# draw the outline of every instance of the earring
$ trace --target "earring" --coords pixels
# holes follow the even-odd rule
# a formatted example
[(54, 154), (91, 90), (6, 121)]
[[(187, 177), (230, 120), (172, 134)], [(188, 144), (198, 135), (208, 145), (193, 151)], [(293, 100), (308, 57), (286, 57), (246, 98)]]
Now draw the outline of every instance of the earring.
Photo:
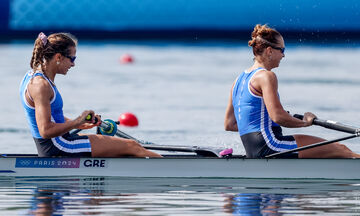
[(58, 65), (61, 63), (58, 61), (55, 63)]

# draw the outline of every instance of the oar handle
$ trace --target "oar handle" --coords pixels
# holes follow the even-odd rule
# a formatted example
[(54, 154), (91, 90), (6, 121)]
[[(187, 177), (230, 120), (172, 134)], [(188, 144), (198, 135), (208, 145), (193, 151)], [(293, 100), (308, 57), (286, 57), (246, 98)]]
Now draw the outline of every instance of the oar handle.
[[(324, 120), (316, 118), (315, 118), (313, 122), (314, 126), (315, 125), (321, 126), (326, 128), (344, 132), (348, 133), (355, 134), (359, 133), (359, 128), (356, 128), (351, 126), (345, 125), (341, 123), (335, 121), (329, 120)], [(297, 114), (293, 114), (294, 117), (302, 120), (303, 119), (303, 115)]]
[[(83, 130), (81, 129), (76, 129), (72, 131), (71, 130), (70, 134), (76, 134), (80, 132), (81, 131)], [(92, 114), (88, 114), (85, 118), (86, 121), (90, 121), (92, 118)], [(94, 123), (96, 124), (98, 120), (95, 116), (95, 122)]]
[[(88, 114), (85, 118), (86, 121), (91, 121), (93, 115), (92, 114)], [(98, 122), (98, 118), (96, 116), (95, 118), (94, 121), (95, 119), (94, 123), (96, 124)]]

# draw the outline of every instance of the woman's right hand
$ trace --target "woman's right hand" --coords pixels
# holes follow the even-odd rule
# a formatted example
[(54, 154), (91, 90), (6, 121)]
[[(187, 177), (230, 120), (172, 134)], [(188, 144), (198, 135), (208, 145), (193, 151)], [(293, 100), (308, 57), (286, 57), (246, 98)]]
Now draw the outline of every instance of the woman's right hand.
[[(92, 118), (91, 120), (85, 120), (87, 121), (78, 127), (80, 129), (90, 129), (94, 127), (102, 125), (101, 124), (101, 116), (99, 115), (90, 114)], [(85, 118), (86, 119), (89, 115), (86, 115)]]
[[(95, 117), (95, 114), (93, 110), (85, 110), (79, 117), (75, 119), (76, 123), (76, 128), (83, 129), (91, 128), (90, 125), (92, 125), (95, 121), (94, 122)], [(85, 119), (90, 115), (92, 116), (92, 119), (90, 120)], [(84, 128), (85, 127), (87, 128)]]
[(316, 115), (310, 112), (305, 112), (304, 115), (303, 120), (305, 123), (305, 127), (311, 126), (312, 125), (315, 118), (317, 118)]

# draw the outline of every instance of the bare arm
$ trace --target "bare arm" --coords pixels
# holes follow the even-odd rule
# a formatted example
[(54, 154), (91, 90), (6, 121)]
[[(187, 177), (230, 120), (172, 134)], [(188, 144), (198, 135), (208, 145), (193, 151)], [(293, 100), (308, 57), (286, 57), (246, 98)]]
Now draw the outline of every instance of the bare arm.
[(234, 83), (231, 89), (230, 94), (230, 95), (228, 103), (225, 114), (225, 118), (224, 125), (226, 131), (238, 131), (238, 129), (236, 119), (234, 113), (234, 109), (232, 103), (232, 94)]
[(253, 77), (254, 80), (253, 85), (261, 89), (264, 102), (271, 119), (278, 124), (282, 126), (291, 128), (304, 127), (310, 126), (315, 115), (311, 113), (305, 113), (304, 120), (300, 120), (291, 116), (289, 113), (284, 110), (279, 99), (278, 94), (278, 81), (276, 75), (271, 71), (261, 71)]
[[(99, 115), (95, 115), (96, 120), (96, 123), (94, 123), (95, 121), (87, 121), (81, 125), (75, 128), (78, 129), (90, 129), (96, 126), (102, 125), (101, 124), (101, 116)], [(73, 120), (69, 118), (65, 116), (64, 115), (65, 121), (65, 122), (67, 121), (71, 121)]]
[(71, 130), (78, 127), (84, 123), (85, 123), (85, 117), (89, 114), (94, 112), (92, 111), (84, 111), (81, 116), (73, 120), (66, 119), (68, 120), (64, 123), (56, 123), (51, 121), (51, 108), (50, 101), (53, 96), (53, 92), (50, 85), (47, 81), (40, 77), (35, 77), (32, 81), (28, 86), (28, 90), (33, 99), (34, 103), (35, 111), (35, 115), (37, 124), (40, 134), (44, 138), (51, 138), (62, 135)]

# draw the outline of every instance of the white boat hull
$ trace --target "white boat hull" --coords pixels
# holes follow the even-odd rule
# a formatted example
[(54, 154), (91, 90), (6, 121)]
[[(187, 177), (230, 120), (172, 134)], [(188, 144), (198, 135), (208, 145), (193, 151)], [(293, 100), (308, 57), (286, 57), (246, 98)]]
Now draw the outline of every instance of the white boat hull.
[(220, 158), (180, 157), (150, 158), (49, 158), (27, 157), (8, 157), (0, 158), (0, 176), (107, 176), (130, 177), (169, 177), (192, 178), (254, 178), (323, 179), (360, 179), (360, 159), (250, 159), (234, 158), (228, 159)]

